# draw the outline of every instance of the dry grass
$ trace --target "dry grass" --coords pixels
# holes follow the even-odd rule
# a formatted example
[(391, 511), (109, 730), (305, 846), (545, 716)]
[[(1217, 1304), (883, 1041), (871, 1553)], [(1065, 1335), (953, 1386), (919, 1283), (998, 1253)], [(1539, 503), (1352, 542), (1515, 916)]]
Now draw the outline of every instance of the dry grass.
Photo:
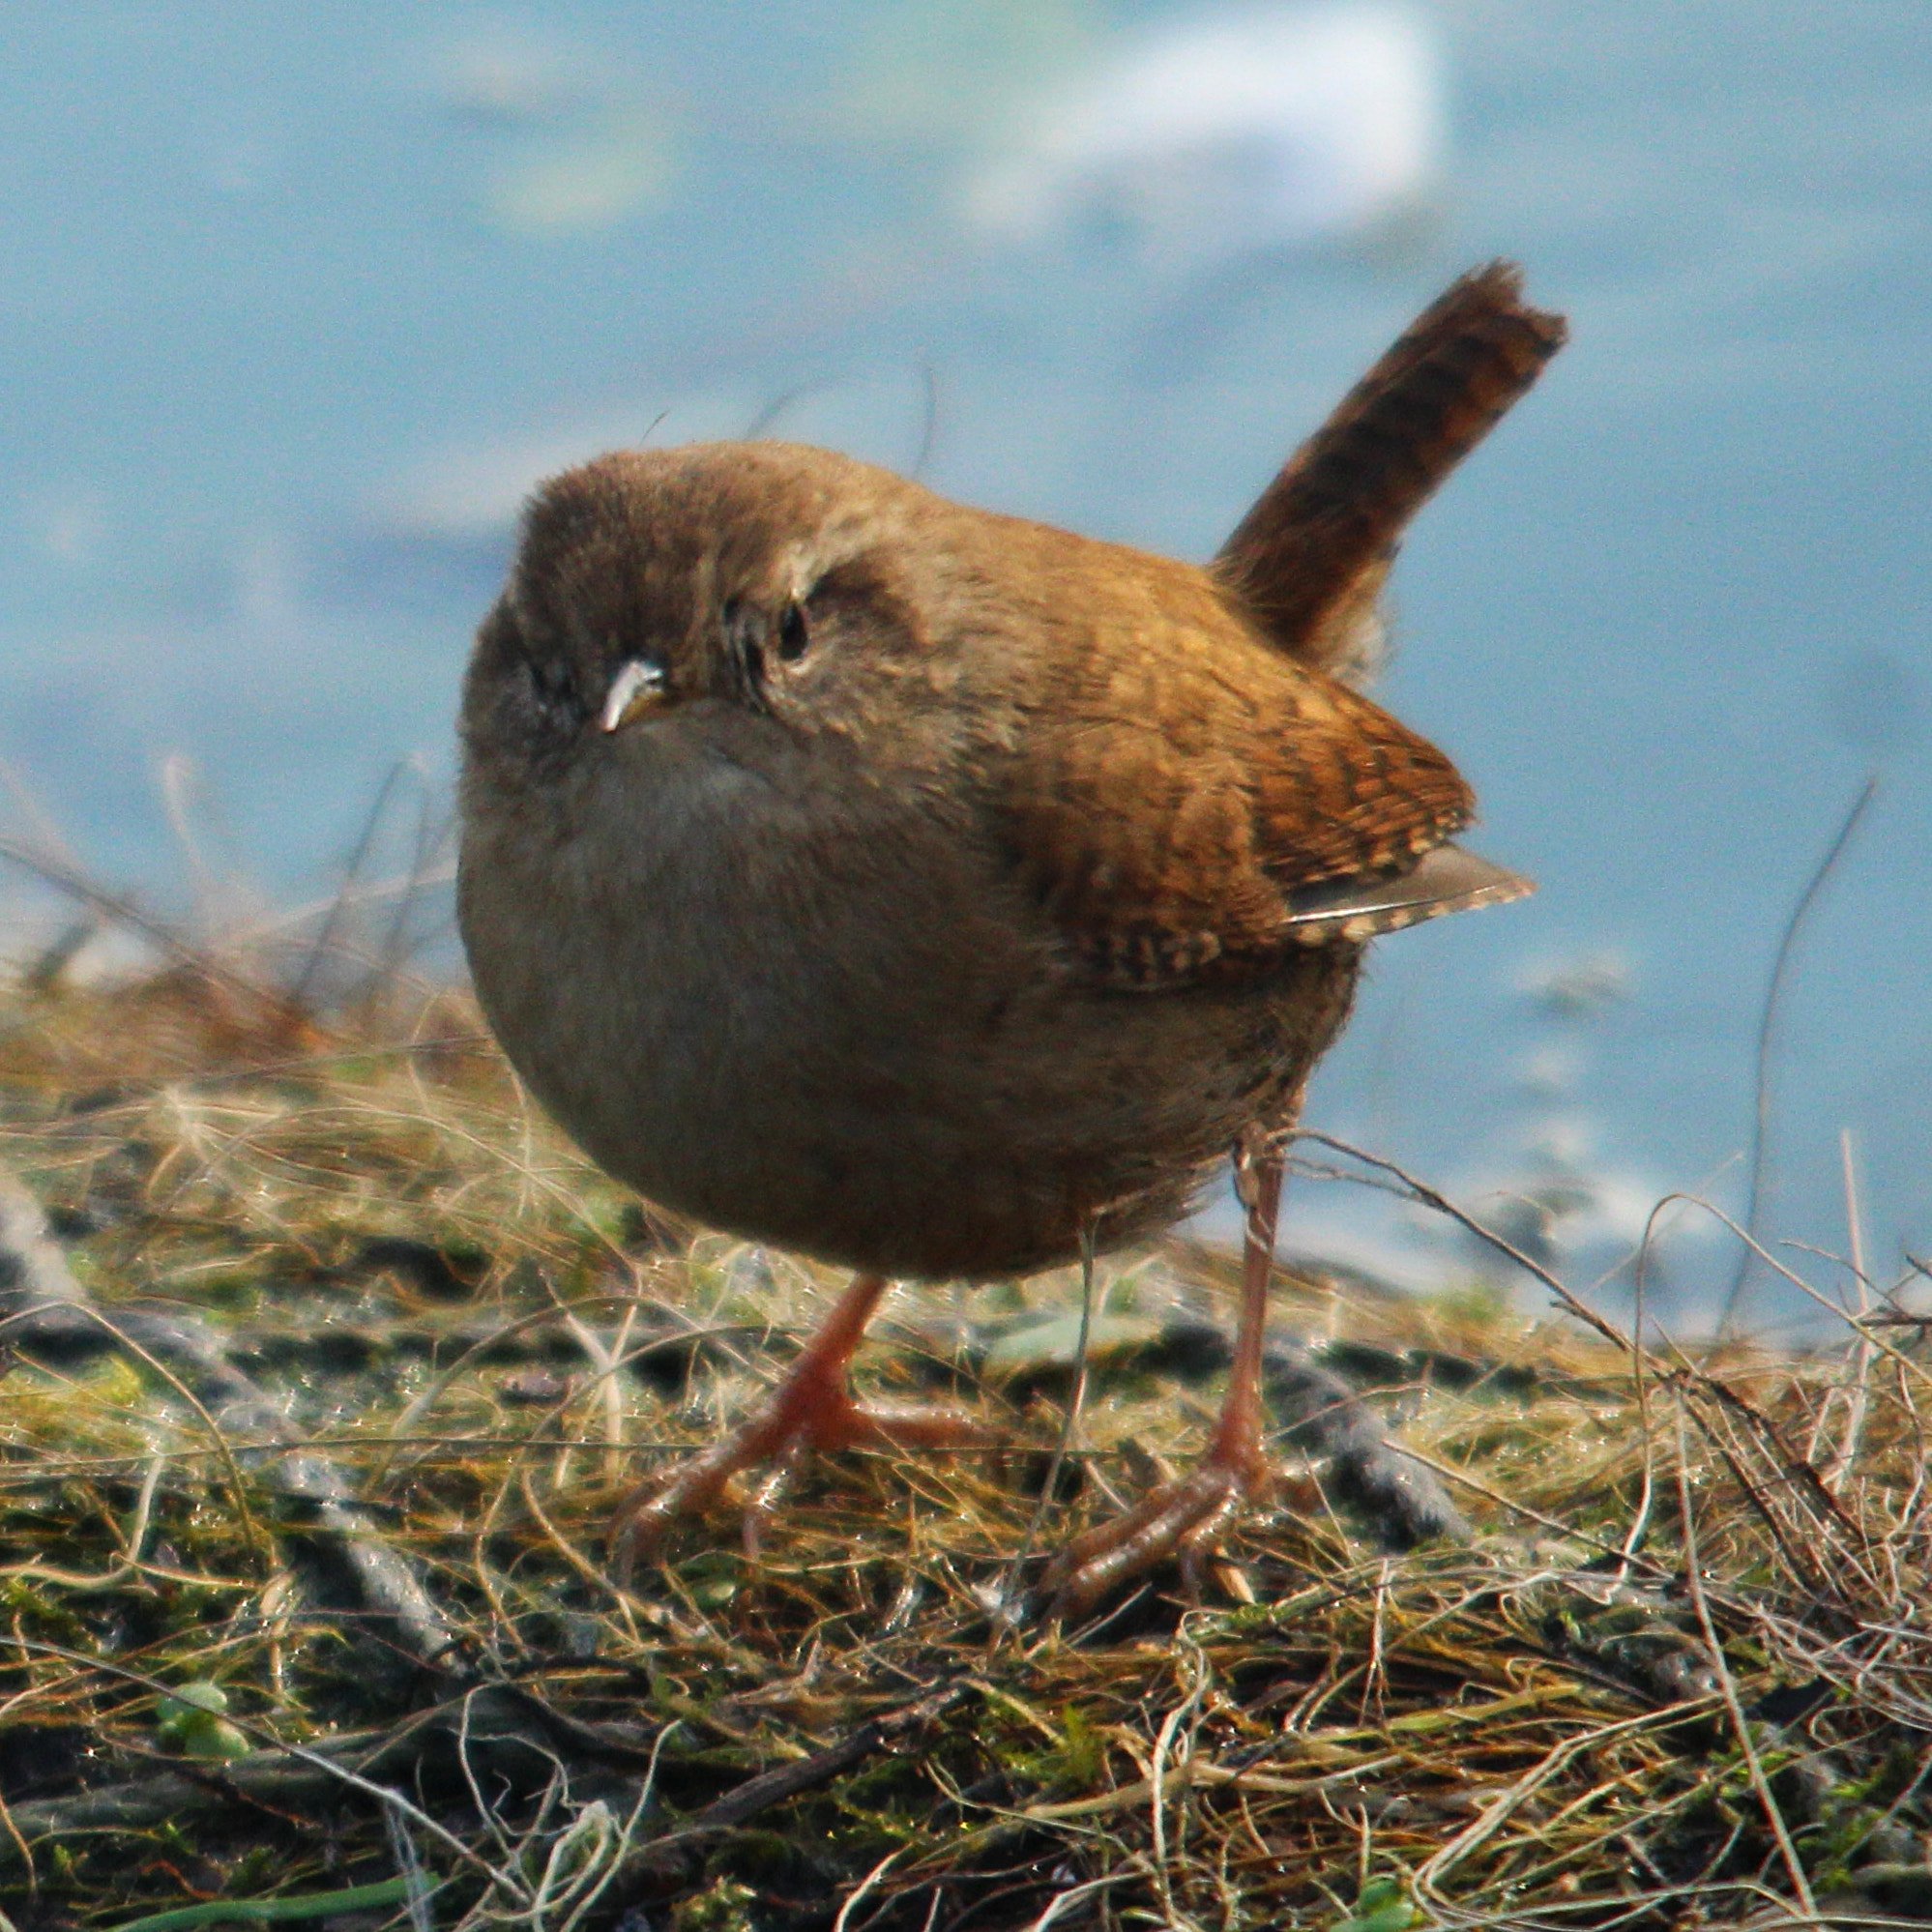
[[(728, 1522), (694, 1528), (629, 1593), (608, 1580), (601, 1527), (626, 1485), (745, 1409), (831, 1283), (799, 1263), (653, 1223), (528, 1111), (462, 1002), (446, 995), (327, 1023), (187, 968), (115, 992), (19, 991), (0, 1012), (0, 1157), (51, 1211), (84, 1289), (109, 1319), (192, 1314), (243, 1370), (285, 1398), (273, 1430), (150, 1347), (9, 1357), (0, 1440), (0, 1902), (17, 1932), (258, 1898), (335, 1925), (931, 1928), (1520, 1925), (1878, 1922), (1932, 1917), (1932, 1606), (1924, 1331), (1874, 1323), (1807, 1360), (1631, 1358), (1561, 1316), (1527, 1324), (1480, 1294), (1423, 1303), (1282, 1281), (1282, 1325), (1356, 1346), (1335, 1359), (1383, 1367), (1407, 1444), (1442, 1470), (1478, 1529), (1470, 1543), (1388, 1556), (1326, 1502), (1319, 1468), (1290, 1463), (1281, 1514), (1244, 1523), (1199, 1604), (1166, 1575), (1081, 1632), (1012, 1620), (1014, 1556), (1091, 1521), (1199, 1444), (1213, 1395), (1158, 1346), (1182, 1317), (1228, 1316), (1221, 1264), (1180, 1249), (1110, 1273), (1107, 1308), (1143, 1345), (1096, 1378), (1068, 1482), (1033, 1533), (1065, 1378), (989, 1388), (975, 1371), (987, 1338), (1078, 1297), (1072, 1282), (895, 1297), (863, 1369), (875, 1386), (952, 1385), (1003, 1426), (1007, 1452), (908, 1461), (860, 1455), (809, 1472), (750, 1558)], [(449, 1647), (425, 1657), (345, 1558), (359, 1539), (407, 1558)], [(287, 1477), (316, 1451), (346, 1472), (365, 1508), (344, 1529)], [(226, 1715), (161, 1701), (191, 1685), (219, 1685)]]

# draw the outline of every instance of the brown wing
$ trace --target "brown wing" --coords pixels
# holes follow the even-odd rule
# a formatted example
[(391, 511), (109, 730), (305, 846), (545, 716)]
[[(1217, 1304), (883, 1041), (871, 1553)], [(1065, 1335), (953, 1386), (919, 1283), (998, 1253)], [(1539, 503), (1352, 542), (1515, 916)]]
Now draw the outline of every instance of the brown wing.
[[(1011, 848), (1080, 968), (1102, 983), (1151, 991), (1263, 971), (1289, 947), (1409, 922), (1452, 906), (1435, 888), (1389, 900), (1380, 912), (1358, 892), (1401, 878), (1470, 819), (1472, 795), (1447, 757), (1363, 697), (1267, 648), (1223, 611), (1204, 612), (1201, 625), (1138, 626), (1128, 645), (1099, 633), (1028, 719), (1025, 745), (1006, 767), (1003, 804)], [(1494, 867), (1480, 895), (1494, 896)]]
[(1418, 318), (1283, 468), (1226, 542), (1214, 568), (1267, 638), (1306, 663), (1337, 670), (1361, 627), (1368, 622), (1396, 539), (1429, 495), (1530, 385), (1567, 337), (1564, 318), (1531, 308), (1522, 301), (1520, 272), (1500, 261), (1463, 276)]

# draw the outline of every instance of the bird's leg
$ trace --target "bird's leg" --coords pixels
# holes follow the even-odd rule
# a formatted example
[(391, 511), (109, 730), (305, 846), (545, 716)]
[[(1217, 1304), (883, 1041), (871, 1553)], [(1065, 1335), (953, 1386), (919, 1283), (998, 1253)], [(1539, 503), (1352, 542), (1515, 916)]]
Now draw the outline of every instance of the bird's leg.
[(620, 1579), (628, 1579), (638, 1557), (650, 1554), (675, 1518), (703, 1511), (717, 1502), (734, 1476), (756, 1465), (774, 1465), (745, 1517), (746, 1548), (755, 1551), (759, 1523), (769, 1515), (787, 1479), (809, 1451), (860, 1447), (974, 1447), (991, 1440), (989, 1432), (962, 1411), (856, 1403), (847, 1387), (850, 1361), (889, 1282), (886, 1276), (863, 1273), (855, 1276), (820, 1329), (812, 1336), (760, 1414), (725, 1441), (681, 1465), (667, 1479), (655, 1477), (631, 1490), (619, 1505), (612, 1521), (612, 1558)]
[(1246, 1213), (1240, 1319), (1228, 1389), (1210, 1448), (1188, 1475), (1154, 1489), (1127, 1513), (1072, 1540), (1048, 1567), (1039, 1587), (1053, 1616), (1069, 1623), (1123, 1583), (1177, 1553), (1191, 1582), (1202, 1557), (1245, 1503), (1265, 1496), (1273, 1480), (1263, 1445), (1262, 1368), (1268, 1297), (1284, 1164), (1284, 1143), (1276, 1137), (1245, 1156)]

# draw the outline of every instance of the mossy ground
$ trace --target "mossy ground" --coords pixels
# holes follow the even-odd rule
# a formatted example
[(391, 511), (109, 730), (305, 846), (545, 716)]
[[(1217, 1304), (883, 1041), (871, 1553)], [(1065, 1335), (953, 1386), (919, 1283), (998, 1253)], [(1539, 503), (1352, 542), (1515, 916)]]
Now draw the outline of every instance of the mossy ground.
[[(1925, 1330), (1874, 1324), (1801, 1361), (1731, 1350), (1633, 1359), (1558, 1313), (1530, 1321), (1494, 1295), (1415, 1301), (1282, 1278), (1280, 1324), (1391, 1367), (1379, 1396), (1475, 1522), (1473, 1541), (1387, 1555), (1329, 1507), (1319, 1470), (1287, 1459), (1277, 1511), (1242, 1522), (1193, 1602), (1171, 1572), (1074, 1632), (1005, 1615), (1045, 1553), (1198, 1447), (1215, 1391), (1158, 1347), (1180, 1317), (1229, 1319), (1227, 1262), (1180, 1246), (1103, 1272), (1117, 1359), (1098, 1363), (1058, 1496), (1040, 1500), (1067, 1388), (1052, 1352), (996, 1384), (984, 1356), (1029, 1318), (1073, 1307), (1077, 1280), (894, 1295), (861, 1365), (868, 1385), (967, 1401), (999, 1428), (1005, 1449), (919, 1459), (858, 1454), (807, 1470), (748, 1556), (730, 1518), (693, 1526), (626, 1591), (610, 1578), (603, 1528), (627, 1486), (745, 1412), (834, 1277), (644, 1214), (527, 1107), (461, 998), (428, 994), (325, 1020), (187, 969), (108, 991), (19, 990), (0, 1017), (0, 1157), (46, 1207), (96, 1306), (186, 1311), (216, 1326), (232, 1360), (286, 1399), (283, 1441), (233, 1440), (159, 1366), (122, 1348), (69, 1363), (7, 1356), (0, 1437), (0, 1905), (15, 1929), (114, 1925), (204, 1902), (270, 1899), (316, 1923), (663, 1927), (1018, 1928), (1792, 1923), (1932, 1917), (1932, 1526)], [(381, 1537), (415, 1566), (453, 1642), (433, 1667), (399, 1649), (267, 1472), (306, 1449), (348, 1471)], [(522, 1770), (484, 1749), (408, 1758), (411, 1725), (484, 1691), (513, 1693), (548, 1741)], [(272, 1802), (247, 1782), (248, 1751), (339, 1744), (360, 1737), (383, 1774)], [(78, 1804), (185, 1774), (193, 1813), (114, 1827)], [(753, 1804), (748, 1781), (790, 1766), (800, 1788)]]

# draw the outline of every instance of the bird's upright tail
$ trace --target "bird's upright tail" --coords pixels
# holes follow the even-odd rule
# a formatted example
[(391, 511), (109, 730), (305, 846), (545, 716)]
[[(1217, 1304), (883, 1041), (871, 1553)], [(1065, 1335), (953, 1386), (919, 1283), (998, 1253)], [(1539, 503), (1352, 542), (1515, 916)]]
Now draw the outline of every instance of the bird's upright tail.
[(1325, 670), (1342, 671), (1371, 612), (1397, 538), (1430, 494), (1532, 384), (1567, 336), (1565, 318), (1529, 307), (1522, 300), (1520, 270), (1500, 260), (1466, 274), (1425, 309), (1278, 473), (1223, 546), (1214, 570), (1264, 633), (1290, 655)]

